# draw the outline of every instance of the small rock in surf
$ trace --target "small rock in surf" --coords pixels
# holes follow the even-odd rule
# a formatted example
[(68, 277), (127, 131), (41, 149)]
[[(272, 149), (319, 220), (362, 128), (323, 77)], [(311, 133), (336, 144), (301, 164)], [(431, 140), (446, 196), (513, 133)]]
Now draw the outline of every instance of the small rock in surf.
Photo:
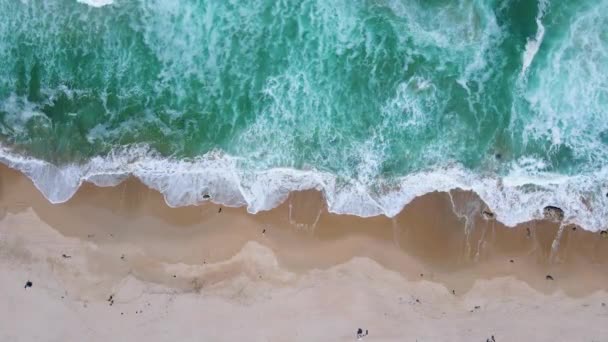
[(556, 222), (562, 221), (564, 218), (564, 212), (561, 208), (553, 206), (546, 206), (543, 210), (544, 217), (549, 220)]
[(485, 210), (483, 210), (482, 213), (483, 218), (487, 220), (491, 220), (495, 218), (495, 214), (491, 211), (487, 209)]

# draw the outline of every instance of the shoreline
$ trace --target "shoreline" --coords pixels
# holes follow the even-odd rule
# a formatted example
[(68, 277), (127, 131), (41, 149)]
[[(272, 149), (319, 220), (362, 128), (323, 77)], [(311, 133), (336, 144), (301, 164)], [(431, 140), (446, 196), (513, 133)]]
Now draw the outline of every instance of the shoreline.
[[(392, 340), (404, 333), (400, 324), (411, 329), (422, 323), (419, 340), (441, 340), (454, 333), (457, 340), (484, 339), (495, 333), (498, 341), (536, 336), (531, 329), (512, 333), (509, 325), (499, 321), (517, 315), (558, 327), (566, 321), (550, 323), (546, 315), (555, 314), (565, 320), (579, 314), (578, 324), (585, 327), (607, 316), (608, 241), (598, 233), (568, 227), (559, 234), (559, 223), (535, 221), (509, 228), (480, 214), (460, 219), (452, 210), (452, 202), (458, 209), (479, 199), (469, 192), (432, 193), (416, 199), (393, 219), (382, 216), (366, 218), (328, 213), (320, 193), (311, 191), (294, 193), (280, 207), (251, 215), (243, 208), (230, 208), (208, 203), (198, 206), (168, 208), (161, 194), (131, 178), (116, 187), (101, 188), (85, 183), (69, 202), (51, 205), (24, 175), (5, 166), (0, 167), (0, 245), (0, 261), (7, 271), (0, 281), (4, 296), (25, 302), (30, 310), (41, 302), (52, 301), (56, 311), (65, 305), (81, 313), (58, 325), (58, 336), (66, 336), (67, 326), (83, 319), (95, 326), (94, 319), (126, 320), (115, 308), (133, 311), (142, 297), (154, 307), (177, 305), (180, 309), (219, 325), (230, 323), (201, 312), (196, 303), (217, 312), (237, 311), (236, 319), (244, 328), (222, 334), (219, 328), (204, 332), (192, 326), (197, 335), (227, 341), (229, 336), (247, 338), (247, 329), (254, 329), (254, 341), (281, 335), (273, 340), (352, 340), (356, 326), (371, 326), (369, 340)], [(324, 338), (319, 331), (301, 331), (301, 322), (276, 328), (271, 319), (284, 320), (281, 314), (297, 317), (317, 328), (333, 324), (346, 334)], [(19, 314), (12, 318), (7, 310), (0, 321), (48, 319), (16, 308)], [(597, 339), (608, 334), (599, 322), (586, 332), (574, 329), (578, 335)], [(27, 327), (18, 324), (4, 327), (18, 334), (27, 334)], [(175, 323), (181, 316), (168, 308), (164, 320)], [(122, 302), (109, 308), (107, 298), (115, 291)], [(534, 340), (565, 336), (542, 329), (546, 335)], [(26, 278), (35, 278), (32, 289), (22, 289)], [(136, 324), (142, 315), (130, 313), (129, 324)], [(142, 328), (124, 336), (141, 337), (143, 325), (136, 325)], [(104, 334), (84, 331), (93, 341)], [(257, 310), (269, 315), (268, 321), (256, 317)], [(295, 312), (299, 306), (314, 317)], [(35, 302), (28, 303), (34, 291), (39, 291)], [(176, 329), (166, 336), (182, 336)], [(485, 322), (487, 331), (475, 321)]]
[[(548, 172), (524, 174), (516, 170), (521, 167), (513, 163), (516, 173), (500, 177), (473, 173), (457, 165), (400, 177), (391, 181), (381, 180), (372, 184), (362, 184), (357, 181), (342, 183), (336, 175), (324, 171), (274, 168), (261, 172), (242, 170), (238, 164), (239, 159), (218, 151), (213, 151), (199, 157), (182, 160), (162, 157), (146, 146), (133, 146), (111, 151), (105, 156), (92, 158), (84, 164), (69, 164), (58, 166), (43, 160), (20, 154), (0, 144), (0, 162), (26, 175), (50, 203), (58, 204), (68, 202), (84, 185), (93, 184), (103, 187), (118, 186), (126, 180), (133, 180), (161, 193), (167, 205), (175, 208), (210, 203), (233, 207), (245, 207), (248, 213), (255, 214), (279, 208), (294, 192), (318, 192), (322, 194), (323, 204), (331, 213), (369, 218), (377, 216), (398, 217), (415, 199), (437, 192), (442, 193), (467, 192), (474, 193), (481, 210), (489, 210), (493, 218), (510, 227), (515, 227), (533, 220), (545, 220), (547, 208), (556, 208), (564, 222), (589, 231), (605, 231), (608, 217), (608, 197), (596, 194), (603, 191), (603, 180), (608, 176), (608, 168), (573, 176), (559, 175)], [(528, 192), (526, 187), (533, 187), (536, 191)]]
[[(196, 237), (203, 243), (212, 237), (220, 239), (222, 234), (229, 234), (239, 242), (217, 256), (217, 261), (235, 254), (249, 240), (271, 243), (270, 235), (280, 240), (272, 245), (274, 252), (289, 266), (304, 270), (327, 266), (326, 257), (334, 258), (329, 264), (346, 261), (355, 256), (369, 257), (407, 276), (417, 276), (419, 272), (400, 268), (399, 263), (393, 261), (404, 255), (445, 273), (447, 282), (451, 271), (475, 273), (482, 264), (492, 265), (492, 277), (512, 273), (513, 266), (522, 264), (532, 269), (517, 275), (538, 290), (546, 289), (543, 272), (564, 269), (574, 271), (582, 264), (600, 268), (608, 263), (608, 239), (598, 232), (590, 232), (567, 224), (559, 236), (560, 224), (546, 220), (530, 221), (512, 228), (504, 226), (498, 221), (485, 219), (480, 211), (468, 223), (453, 212), (452, 203), (459, 205), (479, 201), (477, 196), (469, 192), (431, 193), (416, 199), (394, 218), (379, 216), (368, 218), (328, 213), (320, 193), (315, 191), (295, 192), (277, 208), (255, 214), (248, 213), (245, 208), (226, 207), (208, 202), (201, 205), (175, 208), (167, 206), (161, 194), (131, 178), (115, 187), (98, 187), (86, 182), (70, 201), (60, 204), (51, 204), (32, 186), (31, 181), (17, 171), (1, 166), (0, 173), (3, 179), (1, 204), (7, 212), (17, 212), (30, 206), (42, 220), (63, 235), (87, 240), (96, 235), (92, 242), (104, 244), (111, 241), (99, 236), (121, 234), (120, 227), (130, 226), (126, 238), (135, 239), (139, 233), (153, 233), (160, 237), (189, 238)], [(314, 255), (304, 256), (297, 245), (324, 247), (328, 254), (335, 254), (334, 243), (346, 243), (348, 251), (338, 256), (324, 256), (317, 261)], [(83, 217), (82, 212), (90, 212), (92, 217), (98, 216), (99, 222), (87, 221), (90, 217)], [(174, 236), (184, 232), (174, 227), (181, 227), (189, 232), (183, 236)], [(570, 291), (570, 284), (562, 281), (564, 291)], [(362, 248), (370, 241), (374, 242), (374, 248)], [(101, 225), (109, 220), (115, 228)], [(595, 285), (595, 289), (603, 289), (602, 281)], [(281, 244), (293, 244), (287, 249), (281, 249)], [(219, 233), (215, 226), (221, 226), (223, 231)], [(196, 263), (201, 258), (189, 260)], [(383, 256), (390, 252), (392, 257)], [(537, 271), (541, 276), (531, 274)]]

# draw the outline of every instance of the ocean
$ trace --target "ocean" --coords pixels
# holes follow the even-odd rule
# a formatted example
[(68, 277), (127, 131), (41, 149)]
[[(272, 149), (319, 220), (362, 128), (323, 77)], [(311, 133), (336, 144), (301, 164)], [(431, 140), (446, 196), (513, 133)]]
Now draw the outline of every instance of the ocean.
[(0, 2), (0, 162), (24, 172), (51, 203), (68, 201), (85, 180), (101, 186), (114, 186), (132, 175), (162, 193), (170, 206), (195, 205), (208, 200), (230, 206), (245, 206), (252, 213), (275, 208), (293, 191), (315, 189), (322, 192), (330, 212), (363, 216), (396, 215), (416, 197), (433, 191), (470, 190), (478, 194), (498, 220), (509, 226), (543, 217), (543, 207), (554, 206), (564, 210), (565, 221), (593, 231), (606, 229), (608, 210), (608, 0), (247, 0), (96, 0), (4, 0)]

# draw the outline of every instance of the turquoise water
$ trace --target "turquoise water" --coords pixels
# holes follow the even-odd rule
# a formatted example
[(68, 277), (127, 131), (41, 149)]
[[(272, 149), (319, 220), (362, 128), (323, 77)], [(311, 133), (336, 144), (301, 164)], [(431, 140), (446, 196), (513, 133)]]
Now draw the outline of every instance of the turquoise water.
[[(116, 1), (100, 8), (71, 0), (24, 1), (0, 1), (0, 138), (5, 156), (3, 162), (26, 172), (52, 201), (66, 201), (83, 179), (111, 185), (131, 173), (166, 194), (171, 205), (196, 204), (206, 192), (225, 204), (246, 205), (254, 211), (271, 208), (291, 190), (314, 187), (323, 191), (333, 211), (368, 215), (397, 213), (412, 197), (431, 191), (458, 187), (476, 190), (507, 224), (536, 216), (545, 204), (561, 205), (571, 219), (599, 230), (603, 215), (608, 135), (608, 1), (424, 0), (252, 0)], [(33, 165), (46, 166), (44, 173)]]

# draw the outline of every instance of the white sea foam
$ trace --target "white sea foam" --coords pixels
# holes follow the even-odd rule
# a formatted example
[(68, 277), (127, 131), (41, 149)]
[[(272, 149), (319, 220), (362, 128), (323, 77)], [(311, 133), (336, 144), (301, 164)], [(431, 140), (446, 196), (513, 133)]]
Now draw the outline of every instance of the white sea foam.
[(542, 22), (544, 16), (548, 5), (546, 0), (540, 0), (539, 2), (538, 13), (535, 20), (537, 25), (537, 31), (534, 38), (527, 41), (524, 52), (522, 57), (523, 61), (522, 66), (521, 75), (524, 75), (532, 63), (542, 43), (545, 33), (545, 28)]
[(77, 2), (86, 4), (93, 7), (100, 7), (112, 4), (113, 2), (113, 0), (77, 0)]
[[(577, 158), (583, 158), (596, 165), (602, 165), (608, 156), (605, 143), (601, 138), (608, 130), (608, 122), (606, 118), (608, 80), (605, 76), (608, 71), (608, 56), (607, 41), (604, 28), (608, 26), (608, 18), (605, 14), (608, 10), (608, 1), (604, 0), (593, 6), (590, 6), (573, 17), (566, 31), (559, 34), (558, 39), (553, 36), (542, 61), (538, 60), (533, 74), (529, 74), (530, 80), (521, 83), (521, 97), (525, 102), (526, 110), (514, 110), (512, 125), (509, 130), (513, 131), (517, 129), (516, 121), (523, 125), (524, 141), (551, 141), (553, 151), (569, 148)], [(536, 115), (529, 115), (528, 107)]]
[(251, 213), (272, 209), (282, 203), (292, 191), (315, 189), (323, 193), (330, 212), (368, 217), (378, 215), (395, 216), (416, 197), (432, 192), (459, 189), (474, 191), (496, 213), (497, 219), (509, 226), (542, 217), (542, 209), (548, 205), (558, 206), (566, 212), (566, 222), (577, 224), (586, 229), (594, 231), (605, 229), (605, 223), (608, 216), (608, 200), (602, 192), (608, 178), (608, 167), (587, 175), (567, 176), (543, 172), (535, 161), (525, 160), (515, 163), (510, 174), (501, 178), (475, 174), (459, 166), (407, 175), (398, 180), (397, 187), (393, 182), (384, 185), (392, 190), (384, 192), (373, 191), (370, 186), (356, 182), (344, 183), (328, 172), (279, 168), (262, 171), (245, 170), (239, 167), (239, 159), (217, 152), (210, 153), (198, 158), (188, 160), (166, 159), (144, 147), (134, 147), (115, 151), (104, 157), (97, 157), (82, 165), (69, 165), (58, 167), (44, 161), (20, 155), (0, 145), (0, 162), (21, 171), (31, 179), (35, 185), (51, 203), (60, 203), (69, 200), (85, 180), (100, 186), (115, 186), (131, 175), (141, 180), (145, 185), (162, 193), (168, 205), (175, 207), (197, 204), (207, 200), (207, 194), (214, 202), (229, 206), (246, 206)]
[(538, 28), (537, 32), (534, 38), (527, 41), (523, 55), (523, 59), (522, 68), (521, 74), (525, 74), (531, 64), (539, 49), (545, 34), (545, 29), (541, 21), (538, 18), (536, 21)]

